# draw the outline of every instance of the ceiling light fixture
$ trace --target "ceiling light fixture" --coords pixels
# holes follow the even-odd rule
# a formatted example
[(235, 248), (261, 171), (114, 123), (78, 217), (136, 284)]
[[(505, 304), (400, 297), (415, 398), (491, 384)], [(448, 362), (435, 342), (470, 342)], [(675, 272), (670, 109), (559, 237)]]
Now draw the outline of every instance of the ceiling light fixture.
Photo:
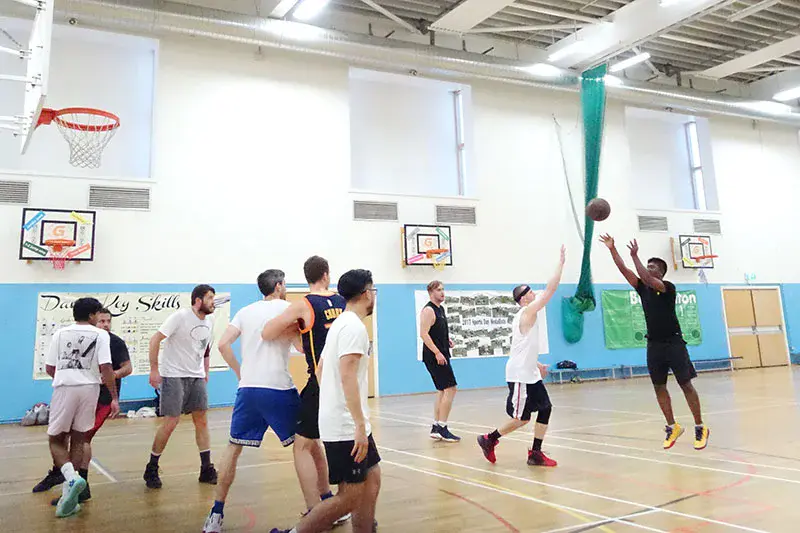
[(610, 72), (619, 72), (638, 64), (647, 61), (651, 56), (649, 53), (645, 52), (619, 62), (611, 66), (609, 69)]

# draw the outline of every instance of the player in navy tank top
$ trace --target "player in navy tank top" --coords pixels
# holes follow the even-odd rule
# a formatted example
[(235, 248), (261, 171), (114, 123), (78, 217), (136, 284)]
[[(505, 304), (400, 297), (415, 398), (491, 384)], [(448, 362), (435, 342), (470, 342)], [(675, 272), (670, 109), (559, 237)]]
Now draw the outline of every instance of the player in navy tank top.
[[(312, 255), (304, 264), (304, 274), (309, 285), (309, 294), (295, 301), (279, 316), (267, 322), (262, 332), (262, 338), (267, 341), (277, 338), (288, 329), (299, 330), (302, 338), (302, 346), (308, 367), (308, 380), (300, 395), (301, 399), (293, 451), (295, 466), (302, 491), (309, 510), (322, 500), (332, 496), (328, 480), (328, 468), (319, 433), (318, 417), (319, 411), (319, 386), (316, 371), (330, 325), (344, 311), (346, 304), (344, 298), (329, 290), (330, 278), (328, 261), (321, 257)], [(336, 523), (349, 518), (348, 514)]]

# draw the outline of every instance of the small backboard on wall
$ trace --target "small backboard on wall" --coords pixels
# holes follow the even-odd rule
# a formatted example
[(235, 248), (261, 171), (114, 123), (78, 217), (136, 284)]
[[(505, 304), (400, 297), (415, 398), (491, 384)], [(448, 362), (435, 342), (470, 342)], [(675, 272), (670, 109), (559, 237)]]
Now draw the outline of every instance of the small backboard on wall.
[(403, 266), (431, 266), (435, 268), (442, 268), (446, 266), (453, 266), (451, 231), (450, 226), (417, 224), (405, 224), (401, 232)]
[[(48, 261), (53, 260), (53, 253), (60, 253), (63, 247), (63, 261), (93, 261), (94, 257), (96, 215), (96, 211), (38, 208), (23, 208), (22, 214), (19, 259), (29, 261)], [(64, 244), (54, 250), (53, 242)]]
[(679, 235), (677, 243), (679, 261), (681, 266), (688, 269), (714, 269), (714, 259), (718, 256), (713, 253), (710, 236), (698, 235)]

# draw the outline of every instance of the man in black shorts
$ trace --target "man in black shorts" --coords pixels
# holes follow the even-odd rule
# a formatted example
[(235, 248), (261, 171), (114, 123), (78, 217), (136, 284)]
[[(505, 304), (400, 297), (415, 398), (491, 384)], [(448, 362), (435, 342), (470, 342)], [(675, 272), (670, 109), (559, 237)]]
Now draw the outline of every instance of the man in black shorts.
[(447, 422), (457, 388), (457, 384), (450, 360), (451, 356), (450, 349), (453, 344), (449, 337), (449, 331), (445, 311), (442, 305), (445, 299), (443, 282), (435, 280), (428, 284), (427, 289), (430, 301), (423, 307), (420, 316), (420, 336), (423, 341), (422, 358), (437, 391), (434, 407), (434, 418), (430, 438), (450, 442), (459, 442), (461, 438), (451, 433), (447, 426)]
[(637, 274), (627, 268), (616, 248), (614, 239), (606, 233), (600, 239), (610, 251), (615, 264), (628, 282), (640, 296), (647, 326), (647, 364), (658, 402), (667, 422), (664, 449), (670, 449), (685, 430), (675, 422), (670, 395), (666, 386), (669, 371), (671, 370), (683, 391), (695, 421), (695, 450), (701, 450), (706, 447), (710, 431), (703, 423), (699, 396), (691, 381), (698, 376), (688, 353), (675, 310), (676, 288), (672, 283), (663, 280), (668, 268), (666, 262), (659, 258), (650, 258), (645, 268), (638, 256), (639, 245), (635, 239), (628, 245)]

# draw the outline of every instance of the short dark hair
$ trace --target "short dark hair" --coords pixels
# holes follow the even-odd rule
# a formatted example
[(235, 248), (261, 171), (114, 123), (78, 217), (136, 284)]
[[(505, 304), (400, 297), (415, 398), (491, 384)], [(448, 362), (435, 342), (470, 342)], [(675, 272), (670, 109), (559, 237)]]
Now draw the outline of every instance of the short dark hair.
[(337, 289), (339, 294), (348, 302), (357, 297), (364, 292), (369, 285), (373, 283), (372, 273), (368, 270), (358, 269), (346, 271), (339, 279)]
[(196, 286), (193, 290), (191, 294), (191, 305), (193, 306), (195, 302), (198, 298), (202, 300), (206, 295), (209, 292), (216, 294), (215, 290), (212, 286), (205, 284), (201, 284)]
[(304, 264), (304, 275), (308, 283), (311, 284), (318, 282), (323, 278), (325, 274), (329, 273), (329, 265), (327, 260), (319, 256), (315, 255), (307, 259)]
[(75, 301), (73, 307), (73, 317), (76, 322), (89, 322), (90, 316), (99, 312), (104, 308), (101, 302), (94, 298), (90, 297), (84, 297)]
[(666, 275), (666, 274), (668, 270), (668, 266), (666, 262), (662, 259), (657, 257), (653, 257), (649, 259), (648, 260), (648, 264), (653, 263), (657, 264), (660, 268), (662, 272), (662, 275)]
[(441, 287), (443, 287), (443, 282), (439, 280), (432, 280), (427, 286), (427, 292), (429, 293)]
[(526, 284), (522, 284), (515, 287), (512, 292), (512, 295), (515, 302), (519, 303), (520, 299), (524, 296), (524, 294), (531, 290), (530, 286)]
[(103, 307), (96, 313), (101, 314), (107, 314), (113, 317), (113, 316), (109, 309), (105, 307)]
[(258, 275), (257, 282), (259, 289), (264, 296), (268, 296), (275, 292), (276, 286), (280, 283), (285, 281), (285, 274), (282, 270), (276, 269), (269, 269)]

